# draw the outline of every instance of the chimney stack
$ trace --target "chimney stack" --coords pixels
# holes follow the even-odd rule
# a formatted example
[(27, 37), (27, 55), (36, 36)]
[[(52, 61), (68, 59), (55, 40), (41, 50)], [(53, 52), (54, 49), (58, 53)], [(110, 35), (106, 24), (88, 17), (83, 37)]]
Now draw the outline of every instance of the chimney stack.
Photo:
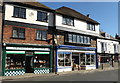
[(90, 14), (87, 14), (87, 17), (90, 18)]

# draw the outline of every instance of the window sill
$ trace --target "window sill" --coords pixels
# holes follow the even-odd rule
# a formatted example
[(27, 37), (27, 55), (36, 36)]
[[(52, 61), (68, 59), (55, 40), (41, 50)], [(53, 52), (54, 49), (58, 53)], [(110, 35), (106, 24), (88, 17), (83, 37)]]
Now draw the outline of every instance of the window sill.
[(90, 45), (90, 43), (81, 43), (71, 42), (67, 42), (69, 43), (80, 44), (86, 45)]
[(48, 23), (47, 21), (36, 20), (36, 21)]
[(87, 29), (87, 30), (92, 31), (97, 31), (95, 30), (91, 30)]
[(16, 39), (25, 40), (25, 38), (20, 38), (12, 37), (9, 39)]
[(15, 18), (26, 19), (26, 18), (19, 17), (13, 16), (11, 16)]
[(75, 27), (74, 25), (69, 25), (62, 23), (64, 25)]
[(46, 40), (45, 40), (35, 39), (37, 41), (48, 41)]

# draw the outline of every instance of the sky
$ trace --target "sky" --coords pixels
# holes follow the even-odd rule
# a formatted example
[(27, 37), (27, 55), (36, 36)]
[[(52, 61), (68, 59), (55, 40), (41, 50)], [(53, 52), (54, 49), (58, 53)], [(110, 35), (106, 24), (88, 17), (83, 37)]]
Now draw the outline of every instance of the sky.
[(114, 37), (116, 34), (117, 32), (118, 34), (118, 3), (116, 2), (40, 2), (43, 4), (53, 9), (56, 9), (63, 6), (69, 7), (85, 15), (90, 14), (90, 18), (94, 19), (95, 20), (100, 23), (100, 29), (103, 31), (108, 33)]

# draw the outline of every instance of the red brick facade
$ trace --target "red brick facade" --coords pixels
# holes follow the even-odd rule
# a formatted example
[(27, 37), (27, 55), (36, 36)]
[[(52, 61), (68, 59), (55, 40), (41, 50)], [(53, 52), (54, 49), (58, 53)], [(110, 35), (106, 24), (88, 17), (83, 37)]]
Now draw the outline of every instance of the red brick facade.
[[(49, 42), (45, 41), (36, 40), (36, 30), (44, 30), (44, 31), (47, 29), (42, 29), (30, 28), (26, 27), (14, 26), (10, 25), (6, 25), (4, 26), (3, 39), (3, 43), (17, 43), (21, 44), (19, 43), (30, 44), (35, 44), (46, 45), (50, 45), (51, 44), (52, 46), (52, 40), (48, 43)], [(25, 40), (21, 39), (13, 39), (12, 36), (12, 28), (14, 27), (18, 28), (16, 27), (21, 28), (25, 28)], [(52, 38), (52, 35), (51, 34), (47, 34), (47, 40)]]

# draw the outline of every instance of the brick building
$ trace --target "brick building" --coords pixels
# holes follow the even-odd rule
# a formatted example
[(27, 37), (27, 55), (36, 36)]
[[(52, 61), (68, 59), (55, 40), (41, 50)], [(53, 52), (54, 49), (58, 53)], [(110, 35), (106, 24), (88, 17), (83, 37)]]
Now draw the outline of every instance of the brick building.
[(3, 42), (3, 52), (2, 56), (3, 58), (2, 74), (5, 76), (19, 75), (23, 75), (25, 73), (33, 73), (37, 74), (44, 73), (48, 73), (52, 72), (52, 37), (53, 15), (54, 10), (38, 2), (5, 2), (3, 5), (4, 14), (3, 31), (3, 39), (2, 44)]

